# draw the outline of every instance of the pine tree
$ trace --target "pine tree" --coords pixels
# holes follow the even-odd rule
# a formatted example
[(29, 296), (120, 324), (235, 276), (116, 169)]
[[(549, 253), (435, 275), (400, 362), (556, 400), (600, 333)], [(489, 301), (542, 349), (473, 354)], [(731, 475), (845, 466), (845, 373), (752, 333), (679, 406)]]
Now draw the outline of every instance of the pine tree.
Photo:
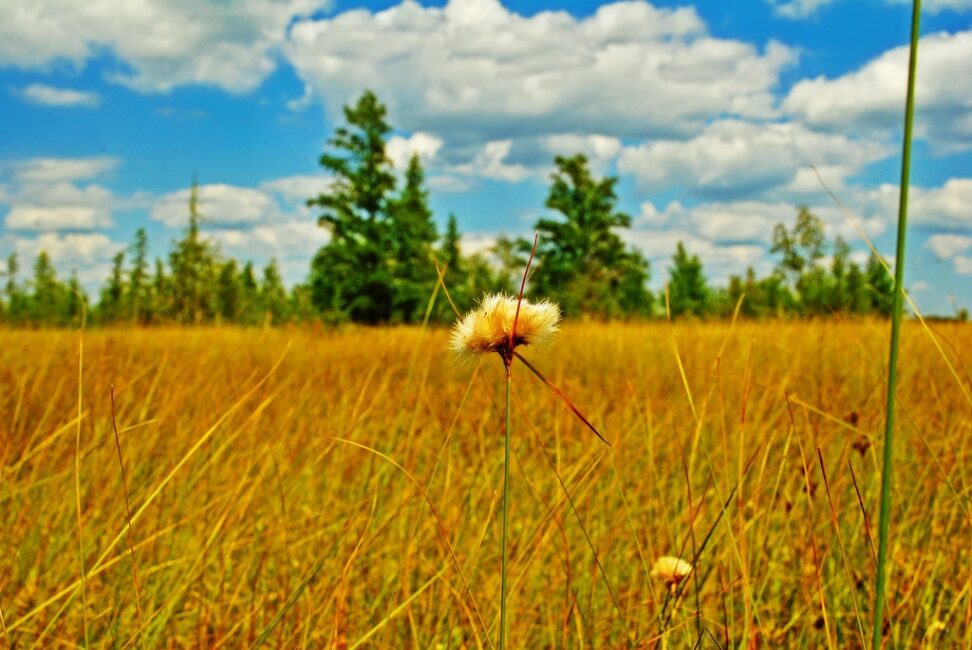
[(7, 302), (6, 307), (6, 316), (10, 323), (22, 324), (28, 316), (29, 306), (27, 297), (18, 283), (19, 259), (16, 253), (11, 253), (6, 260), (6, 276), (5, 293)]
[[(646, 286), (649, 276), (648, 262), (635, 250), (627, 249), (615, 230), (630, 227), (631, 217), (616, 209), (615, 177), (595, 178), (589, 170), (587, 158), (580, 153), (572, 157), (556, 156), (556, 166), (545, 207), (560, 213), (556, 219), (541, 219), (534, 225), (539, 235), (537, 269), (533, 277), (531, 292), (556, 300), (569, 315), (585, 313), (605, 317), (633, 314), (649, 314), (652, 310), (652, 297)], [(521, 241), (521, 252), (529, 251), (532, 242)]]
[(276, 260), (272, 258), (264, 268), (262, 281), (259, 289), (261, 306), (264, 316), (264, 324), (285, 322), (288, 316), (288, 298)]
[(29, 314), (33, 324), (50, 326), (60, 324), (64, 297), (64, 288), (58, 279), (56, 272), (46, 251), (40, 251), (34, 265), (34, 274), (32, 282), (32, 292), (29, 298), (30, 305)]
[(708, 314), (708, 305), (710, 294), (703, 271), (702, 263), (697, 255), (688, 255), (683, 243), (679, 241), (669, 269), (670, 280), (668, 285), (670, 310), (672, 317), (687, 315), (702, 316)]
[(174, 318), (181, 323), (196, 323), (211, 319), (215, 313), (215, 300), (214, 293), (218, 260), (216, 252), (209, 243), (202, 239), (200, 232), (200, 216), (198, 208), (198, 184), (194, 181), (191, 190), (189, 204), (189, 222), (183, 238), (175, 243), (170, 255), (171, 278), (170, 285), (173, 313)]
[(886, 317), (890, 316), (893, 310), (894, 288), (894, 278), (884, 267), (880, 258), (872, 252), (868, 260), (865, 272), (867, 284), (870, 291), (870, 305), (873, 312)]
[(99, 315), (102, 322), (108, 323), (117, 321), (122, 315), (125, 286), (123, 266), (125, 255), (124, 251), (119, 251), (112, 259), (112, 269), (107, 283), (103, 286), (98, 306)]
[(318, 310), (337, 318), (348, 317), (356, 321), (375, 323), (388, 321), (392, 315), (394, 300), (394, 278), (390, 264), (389, 252), (394, 250), (387, 213), (389, 198), (395, 187), (395, 179), (385, 149), (385, 139), (391, 128), (386, 121), (386, 109), (370, 91), (366, 91), (354, 107), (345, 107), (344, 112), (348, 126), (339, 127), (329, 143), (331, 151), (321, 156), (320, 163), (334, 178), (328, 191), (308, 201), (308, 205), (322, 210), (318, 223), (330, 230), (331, 240), (313, 258), (309, 284), (314, 302)]
[(144, 228), (140, 228), (136, 231), (134, 241), (131, 248), (132, 263), (129, 273), (129, 280), (126, 294), (129, 317), (136, 323), (146, 323), (150, 321), (149, 278), (148, 243), (147, 233)]
[(217, 282), (217, 292), (216, 299), (218, 316), (221, 321), (229, 323), (239, 322), (241, 315), (241, 298), (242, 290), (237, 267), (236, 259), (228, 259), (220, 267)]
[(418, 156), (413, 154), (407, 167), (404, 186), (400, 194), (389, 206), (389, 225), (394, 255), (392, 273), (394, 280), (394, 295), (393, 320), (404, 322), (415, 322), (421, 319), (436, 281), (436, 274), (432, 261), (433, 245), (438, 237), (428, 202), (428, 193), (424, 186), (424, 171)]

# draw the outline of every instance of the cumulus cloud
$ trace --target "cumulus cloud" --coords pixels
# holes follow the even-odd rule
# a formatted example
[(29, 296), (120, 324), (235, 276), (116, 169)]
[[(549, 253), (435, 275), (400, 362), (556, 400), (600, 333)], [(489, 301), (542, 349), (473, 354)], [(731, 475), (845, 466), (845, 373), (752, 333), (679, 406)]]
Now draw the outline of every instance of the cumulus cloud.
[(832, 3), (835, 0), (769, 0), (775, 15), (790, 19), (804, 19), (815, 15), (825, 6)]
[(701, 195), (730, 196), (750, 195), (776, 187), (806, 183), (807, 167), (812, 164), (825, 165), (842, 179), (864, 164), (887, 156), (892, 151), (886, 145), (872, 141), (852, 139), (844, 135), (821, 133), (794, 122), (760, 124), (737, 120), (720, 120), (707, 125), (699, 134), (688, 140), (652, 140), (638, 146), (626, 147), (620, 155), (618, 166), (620, 173), (631, 173), (644, 186), (651, 189), (680, 185)]
[[(659, 210), (650, 202), (642, 204), (641, 212), (635, 220), (634, 228), (648, 230), (662, 226), (690, 231), (697, 237), (719, 243), (754, 243), (765, 246), (771, 242), (774, 228), (777, 224), (792, 225), (798, 210), (793, 203), (784, 201), (773, 202), (749, 200), (736, 201), (703, 203), (688, 207), (677, 201), (672, 202), (663, 210)], [(840, 210), (828, 203), (810, 204), (811, 212), (822, 221), (826, 236), (831, 239), (839, 236), (849, 241), (861, 239), (854, 226)], [(857, 221), (869, 237), (877, 236), (886, 229), (887, 219), (875, 210), (874, 205), (863, 205)]]
[(402, 171), (406, 168), (412, 156), (417, 155), (423, 163), (427, 163), (434, 158), (443, 145), (443, 141), (435, 135), (419, 131), (408, 137), (397, 135), (391, 137), (386, 144), (386, 154), (396, 168)]
[(97, 107), (102, 99), (98, 93), (64, 88), (59, 88), (39, 83), (33, 83), (16, 92), (24, 100), (33, 104), (56, 107), (85, 107), (90, 108)]
[(5, 226), (11, 230), (90, 230), (112, 225), (111, 211), (117, 201), (111, 191), (96, 183), (81, 183), (94, 179), (115, 168), (118, 161), (112, 157), (69, 159), (41, 158), (12, 163), (5, 166), (5, 172), (11, 176), (12, 182), (5, 199), (11, 207), (5, 218)]
[(3, 238), (7, 247), (13, 250), (20, 257), (22, 264), (37, 257), (42, 251), (47, 253), (60, 276), (65, 276), (77, 270), (81, 284), (90, 289), (103, 281), (108, 269), (107, 261), (120, 250), (126, 247), (125, 243), (114, 241), (103, 233), (73, 233), (61, 234), (54, 232), (47, 232), (31, 238), (7, 235)]
[(927, 242), (927, 246), (935, 255), (940, 260), (950, 259), (972, 248), (972, 236), (968, 236), (946, 233), (932, 235)]
[(638, 0), (603, 5), (590, 17), (576, 18), (564, 12), (543, 12), (527, 17), (508, 10), (496, 0), (451, 0), (443, 7), (425, 7), (409, 0), (378, 13), (357, 9), (331, 17), (300, 20), (292, 27), (285, 51), (301, 77), (312, 85), (335, 115), (341, 103), (352, 100), (361, 87), (373, 88), (388, 102), (396, 125), (411, 131), (432, 131), (452, 142), (502, 141), (521, 134), (598, 133), (610, 127), (610, 135), (688, 132), (716, 113), (763, 118), (774, 114), (773, 90), (781, 69), (794, 60), (793, 50), (773, 41), (761, 51), (742, 41), (712, 37), (693, 8), (663, 9)]
[(277, 195), (283, 202), (297, 206), (303, 205), (308, 199), (316, 197), (330, 188), (333, 182), (330, 177), (323, 175), (294, 175), (265, 181), (259, 185), (260, 189)]
[[(811, 125), (843, 131), (854, 130), (891, 130), (899, 127), (903, 108), (903, 95), (907, 79), (908, 47), (902, 46), (887, 51), (854, 71), (831, 80), (822, 76), (797, 82), (781, 105), (787, 113), (801, 118)], [(972, 93), (972, 30), (952, 34), (942, 33), (927, 35), (921, 39), (916, 88), (920, 109), (917, 113), (916, 130), (941, 148), (960, 148), (972, 146), (972, 104), (968, 101)]]
[[(225, 184), (211, 184), (198, 186), (197, 205), (202, 222), (208, 226), (236, 225), (240, 224), (255, 223), (272, 217), (276, 207), (271, 197), (259, 190)], [(190, 189), (184, 189), (161, 196), (152, 209), (150, 214), (151, 218), (161, 222), (171, 228), (184, 227), (188, 220), (189, 213)]]
[[(948, 10), (959, 12), (972, 10), (972, 0), (924, 0), (922, 3), (922, 11), (933, 14)], [(909, 0), (890, 0), (896, 4), (910, 4)]]
[(518, 182), (523, 180), (531, 174), (531, 170), (523, 164), (506, 162), (513, 145), (512, 139), (487, 142), (470, 162), (456, 165), (449, 170), (457, 174), (511, 182)]
[(962, 256), (956, 256), (953, 260), (953, 267), (956, 274), (961, 275), (972, 275), (972, 257)]
[[(306, 200), (328, 189), (333, 179), (323, 175), (296, 175), (264, 181), (254, 188), (224, 184), (211, 184), (198, 186), (198, 206), (203, 236), (218, 245), (225, 254), (262, 265), (272, 258), (277, 259), (285, 282), (292, 283), (305, 279), (310, 260), (320, 247), (330, 240), (328, 230), (318, 226), (315, 211), (305, 205)], [(190, 187), (157, 198), (150, 213), (151, 217), (174, 229), (183, 228), (187, 222)]]
[(307, 15), (327, 5), (327, 0), (249, 0), (240, 4), (212, 0), (193, 2), (174, 0), (120, 3), (110, 0), (90, 0), (83, 2), (68, 0), (11, 0), (0, 4), (0, 64), (31, 68), (45, 68), (58, 61), (67, 60), (78, 66), (108, 49), (126, 65), (112, 76), (113, 80), (143, 92), (166, 92), (179, 85), (208, 84), (236, 93), (251, 90), (276, 68), (275, 54), (286, 35), (287, 27), (295, 16)]
[[(939, 187), (929, 187), (912, 186), (909, 191), (909, 219), (915, 223), (949, 227), (972, 228), (972, 178), (951, 178)], [(873, 210), (889, 216), (897, 214), (899, 195), (899, 185), (887, 183), (875, 187), (856, 190), (858, 204), (871, 206)]]

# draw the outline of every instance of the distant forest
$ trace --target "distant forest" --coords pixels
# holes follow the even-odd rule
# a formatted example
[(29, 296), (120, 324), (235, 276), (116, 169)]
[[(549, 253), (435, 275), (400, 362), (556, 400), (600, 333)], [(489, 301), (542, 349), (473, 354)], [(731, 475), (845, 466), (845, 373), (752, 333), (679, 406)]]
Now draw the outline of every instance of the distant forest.
[[(346, 125), (337, 129), (319, 163), (334, 179), (328, 191), (306, 201), (319, 210), (319, 224), (330, 232), (330, 239), (313, 258), (307, 280), (287, 290), (274, 259), (261, 269), (226, 256), (200, 233), (200, 213), (194, 185), (187, 208), (187, 228), (164, 259), (149, 260), (147, 232), (139, 228), (129, 249), (114, 256), (111, 271), (92, 306), (75, 273), (65, 280), (58, 277), (48, 255), (41, 251), (24, 281), (16, 253), (7, 258), (0, 319), (17, 326), (76, 326), (83, 312), (92, 324), (181, 324), (226, 323), (261, 325), (306, 321), (378, 323), (452, 322), (454, 308), (467, 311), (484, 292), (516, 290), (533, 241), (500, 237), (488, 252), (464, 255), (455, 215), (449, 215), (444, 233), (438, 232), (429, 203), (423, 168), (418, 156), (412, 156), (400, 185), (385, 147), (391, 128), (384, 106), (372, 92), (365, 92), (355, 104), (344, 108)], [(850, 259), (851, 249), (843, 239), (826, 240), (822, 222), (805, 207), (796, 207), (794, 224), (774, 227), (771, 251), (779, 257), (775, 270), (761, 278), (751, 268), (722, 287), (710, 286), (700, 259), (679, 242), (667, 270), (667, 296), (656, 296), (647, 288), (652, 268), (640, 252), (626, 245), (618, 232), (630, 227), (631, 217), (617, 209), (616, 177), (596, 177), (582, 153), (569, 157), (557, 156), (545, 205), (553, 215), (534, 224), (540, 239), (528, 293), (556, 300), (568, 315), (601, 319), (662, 317), (718, 318), (731, 316), (741, 297), (740, 315), (751, 318), (890, 314), (894, 282), (873, 253), (863, 268)], [(441, 272), (445, 291), (438, 283)]]

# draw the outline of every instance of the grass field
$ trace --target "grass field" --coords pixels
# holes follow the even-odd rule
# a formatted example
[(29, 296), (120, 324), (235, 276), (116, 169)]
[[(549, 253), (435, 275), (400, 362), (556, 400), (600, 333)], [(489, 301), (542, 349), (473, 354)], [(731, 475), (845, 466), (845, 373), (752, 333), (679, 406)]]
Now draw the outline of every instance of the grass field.
[[(342, 330), (102, 330), (84, 335), (82, 395), (78, 392), (79, 334), (71, 331), (0, 332), (0, 644), (15, 647), (142, 647), (241, 647), (263, 642), (272, 647), (481, 648), (497, 638), (503, 445), (503, 369), (498, 357), (456, 364), (442, 329)], [(556, 648), (699, 647), (859, 647), (869, 645), (878, 492), (887, 348), (887, 322), (568, 325), (550, 349), (523, 352), (566, 392), (614, 445), (607, 448), (520, 364), (514, 364), (509, 648)], [(968, 396), (972, 326), (950, 324), (934, 326), (954, 374), (925, 331), (909, 323), (902, 340), (891, 550), (888, 640), (903, 648), (972, 647), (972, 404)], [(662, 554), (696, 560), (697, 569), (674, 594), (648, 573)], [(132, 526), (127, 529), (126, 494), (111, 418), (112, 385)]]

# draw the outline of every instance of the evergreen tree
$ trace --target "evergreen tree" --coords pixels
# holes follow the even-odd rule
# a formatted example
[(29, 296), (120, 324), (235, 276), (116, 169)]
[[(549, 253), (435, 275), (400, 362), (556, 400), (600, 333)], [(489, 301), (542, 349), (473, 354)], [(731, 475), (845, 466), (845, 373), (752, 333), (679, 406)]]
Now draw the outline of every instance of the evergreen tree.
[(867, 314), (871, 312), (871, 304), (870, 295), (866, 283), (866, 279), (859, 266), (855, 263), (851, 262), (848, 267), (846, 283), (848, 299), (848, 310), (854, 314)]
[(870, 301), (871, 311), (888, 318), (893, 310), (894, 288), (894, 280), (892, 276), (884, 267), (881, 260), (872, 252), (868, 260), (865, 272), (867, 284), (870, 291)]
[(147, 234), (144, 228), (140, 228), (136, 231), (134, 241), (131, 248), (132, 264), (129, 273), (129, 280), (127, 290), (127, 303), (129, 316), (134, 322), (143, 323), (148, 323), (151, 317), (150, 311), (149, 278), (148, 242)]
[(272, 258), (264, 268), (262, 281), (260, 287), (260, 300), (264, 315), (264, 323), (279, 323), (287, 321), (288, 298), (276, 260)]
[(670, 311), (673, 318), (684, 315), (703, 316), (707, 314), (710, 294), (703, 271), (702, 263), (697, 255), (689, 255), (681, 241), (679, 241), (669, 269), (670, 278), (668, 286)]
[(183, 238), (175, 243), (170, 255), (171, 280), (169, 284), (174, 319), (182, 323), (198, 323), (212, 318), (215, 312), (215, 299), (213, 290), (216, 284), (217, 254), (210, 244), (202, 239), (200, 232), (200, 217), (198, 209), (198, 186), (194, 180), (191, 190), (189, 204), (189, 222)]
[[(630, 227), (631, 217), (616, 209), (615, 177), (595, 178), (589, 170), (587, 158), (580, 153), (572, 157), (555, 157), (556, 166), (545, 207), (560, 213), (558, 219), (540, 219), (535, 226), (539, 236), (536, 271), (533, 276), (531, 292), (557, 301), (568, 314), (586, 313), (602, 317), (652, 313), (652, 297), (646, 286), (649, 276), (647, 260), (634, 250), (626, 249), (615, 229)], [(521, 252), (528, 252), (532, 242), (521, 241)]]
[(242, 323), (249, 324), (257, 324), (262, 322), (263, 315), (261, 308), (259, 291), (253, 264), (250, 260), (243, 265), (239, 278), (239, 283), (241, 291), (240, 298), (240, 319)]
[(65, 310), (62, 319), (63, 324), (70, 325), (80, 325), (81, 320), (86, 313), (88, 300), (86, 293), (80, 284), (76, 270), (73, 270), (66, 286), (66, 295)]
[(151, 303), (151, 319), (154, 321), (160, 321), (171, 317), (172, 309), (169, 278), (166, 276), (164, 264), (162, 260), (157, 258), (155, 262), (155, 272), (152, 280)]
[(242, 289), (235, 258), (224, 261), (218, 273), (216, 302), (217, 306), (217, 313), (221, 321), (229, 323), (234, 322), (239, 322), (241, 315), (241, 299)]
[(394, 293), (393, 320), (405, 322), (418, 322), (422, 317), (436, 280), (436, 273), (431, 259), (437, 234), (428, 203), (428, 193), (424, 186), (424, 171), (417, 155), (413, 154), (407, 167), (404, 186), (400, 194), (389, 206), (389, 227), (394, 254), (392, 273), (394, 280)]
[(394, 279), (389, 262), (389, 252), (394, 250), (387, 213), (389, 196), (394, 191), (395, 179), (385, 149), (385, 139), (391, 128), (386, 121), (386, 109), (370, 91), (366, 91), (354, 107), (345, 107), (344, 112), (348, 126), (339, 127), (329, 143), (331, 150), (320, 157), (320, 163), (334, 178), (328, 191), (308, 201), (308, 205), (322, 209), (318, 222), (331, 232), (331, 240), (313, 258), (309, 283), (313, 300), (318, 310), (339, 317), (346, 316), (361, 322), (383, 322), (391, 319), (394, 302)]
[(123, 301), (125, 286), (123, 266), (125, 255), (124, 251), (119, 251), (112, 259), (112, 265), (111, 274), (107, 282), (102, 289), (98, 307), (99, 314), (102, 322), (113, 322), (118, 320), (122, 314)]
[(6, 263), (6, 278), (5, 291), (7, 303), (6, 308), (6, 315), (9, 321), (15, 324), (23, 323), (28, 316), (29, 305), (27, 297), (18, 283), (19, 261), (17, 253), (11, 253), (8, 257)]
[(848, 285), (850, 248), (844, 239), (838, 235), (834, 242), (834, 252), (831, 265), (831, 271), (832, 281), (830, 287), (830, 294), (829, 305), (834, 311), (841, 312), (850, 311), (851, 299)]
[(32, 283), (32, 292), (29, 298), (30, 306), (29, 312), (32, 323), (38, 325), (55, 325), (60, 324), (65, 295), (64, 287), (58, 279), (57, 275), (48, 255), (45, 251), (40, 251), (34, 265), (34, 273)]

